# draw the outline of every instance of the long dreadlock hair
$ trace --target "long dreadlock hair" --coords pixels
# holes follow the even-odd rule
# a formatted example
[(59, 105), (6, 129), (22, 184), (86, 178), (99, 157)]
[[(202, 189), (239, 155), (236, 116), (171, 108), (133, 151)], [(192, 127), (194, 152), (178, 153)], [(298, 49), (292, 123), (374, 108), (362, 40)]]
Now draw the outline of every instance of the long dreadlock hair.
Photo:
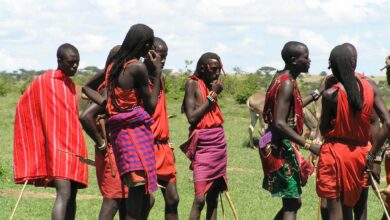
[(208, 60), (211, 59), (217, 59), (220, 64), (221, 67), (222, 65), (221, 60), (219, 56), (215, 53), (211, 52), (206, 52), (208, 53), (204, 53), (199, 59), (197, 63), (197, 65), (195, 71), (196, 76), (201, 77), (199, 78), (204, 79), (204, 75), (208, 67)]
[(113, 79), (117, 78), (120, 73), (125, 62), (132, 59), (136, 58), (138, 59), (141, 55), (141, 53), (144, 48), (145, 44), (150, 43), (151, 45), (153, 44), (154, 34), (153, 30), (149, 27), (143, 24), (136, 24), (131, 26), (118, 52), (110, 59), (108, 61), (105, 66), (106, 70), (109, 64), (114, 63), (109, 73), (109, 83), (113, 82)]
[[(348, 98), (349, 105), (352, 109), (353, 113), (355, 113), (361, 110), (363, 106), (363, 99), (362, 101), (363, 93), (363, 88), (360, 81), (355, 77), (354, 73), (354, 69), (352, 61), (352, 54), (348, 47), (344, 45), (339, 45), (334, 48), (331, 52), (329, 59), (330, 66), (332, 70), (333, 74), (336, 78), (344, 87), (346, 91)], [(360, 88), (360, 92), (359, 94), (358, 84)]]
[[(220, 58), (216, 53), (210, 52), (206, 52), (199, 58), (194, 74), (201, 79), (204, 79), (206, 71), (208, 68), (208, 60), (211, 59), (215, 59), (219, 61), (221, 68), (222, 66), (221, 60)], [(186, 109), (185, 102), (185, 98), (184, 96), (181, 108), (181, 113), (184, 113)]]

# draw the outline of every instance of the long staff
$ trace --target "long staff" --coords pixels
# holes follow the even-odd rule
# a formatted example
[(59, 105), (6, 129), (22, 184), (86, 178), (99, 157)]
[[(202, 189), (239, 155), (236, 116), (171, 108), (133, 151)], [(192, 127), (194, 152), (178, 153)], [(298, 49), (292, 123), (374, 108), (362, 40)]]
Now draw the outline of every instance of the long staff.
[(16, 203), (12, 213), (10, 217), (10, 220), (12, 220), (14, 216), (19, 203), (21, 199), (24, 192), (26, 186), (28, 182), (28, 180), (25, 180), (23, 187), (19, 195), (19, 197)]
[(235, 220), (238, 220), (238, 216), (236, 210), (229, 194), (227, 191), (224, 191), (224, 193), (231, 208), (234, 216)]
[(105, 127), (105, 120), (104, 118), (100, 118), (99, 121), (100, 126), (101, 124), (102, 135), (105, 143), (107, 147), (107, 151), (109, 159), (111, 173), (112, 177), (114, 177), (116, 176), (115, 172), (114, 167), (112, 156), (112, 152), (111, 149), (108, 149), (108, 144), (107, 135)]
[(381, 204), (384, 210), (385, 214), (387, 218), (387, 220), (390, 220), (390, 217), (383, 200), (380, 194), (378, 187), (374, 178), (373, 177), (371, 172), (368, 172), (369, 176), (375, 192), (377, 194)]

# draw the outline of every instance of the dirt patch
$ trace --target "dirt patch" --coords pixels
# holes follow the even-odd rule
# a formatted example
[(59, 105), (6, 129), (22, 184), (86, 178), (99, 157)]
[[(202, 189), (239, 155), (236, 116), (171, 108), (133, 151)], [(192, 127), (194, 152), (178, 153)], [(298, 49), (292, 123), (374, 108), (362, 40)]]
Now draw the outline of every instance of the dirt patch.
[[(54, 192), (38, 192), (25, 190), (23, 194), (23, 197), (31, 198), (44, 199), (54, 199), (56, 196)], [(20, 193), (20, 190), (8, 189), (2, 189), (0, 190), (0, 194), (1, 196), (12, 197), (18, 197)], [(82, 194), (78, 193), (77, 198), (78, 199), (100, 199), (101, 197), (102, 196), (94, 195)]]
[(249, 173), (253, 173), (257, 171), (255, 169), (245, 168), (232, 167), (228, 167), (227, 170), (227, 171), (232, 172), (240, 172)]

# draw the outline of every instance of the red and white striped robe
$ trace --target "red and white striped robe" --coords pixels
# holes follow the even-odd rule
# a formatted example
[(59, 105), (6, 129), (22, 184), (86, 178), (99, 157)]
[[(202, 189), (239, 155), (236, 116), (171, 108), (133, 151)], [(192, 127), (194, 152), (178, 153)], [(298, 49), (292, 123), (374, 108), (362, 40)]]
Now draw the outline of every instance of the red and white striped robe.
[(62, 71), (58, 69), (54, 71), (50, 70), (36, 78), (30, 85), (21, 97), (17, 105), (15, 116), (14, 131), (14, 180), (16, 184), (24, 183), (25, 180), (29, 180), (29, 183), (38, 186), (52, 186), (51, 181), (55, 179), (68, 179), (73, 181), (79, 183), (79, 187), (86, 187), (88, 180), (88, 166), (76, 157), (64, 152), (59, 149), (87, 158), (87, 151), (81, 126), (79, 122), (78, 102), (75, 85), (71, 79), (65, 75)]

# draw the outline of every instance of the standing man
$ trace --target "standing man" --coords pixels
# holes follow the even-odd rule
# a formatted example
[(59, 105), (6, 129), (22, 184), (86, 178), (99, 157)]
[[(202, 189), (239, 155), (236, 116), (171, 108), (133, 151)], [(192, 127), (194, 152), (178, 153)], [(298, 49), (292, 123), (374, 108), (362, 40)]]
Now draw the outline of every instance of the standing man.
[[(159, 94), (156, 107), (152, 117), (154, 121), (151, 126), (154, 139), (154, 147), (156, 154), (156, 171), (158, 182), (164, 188), (161, 188), (165, 203), (165, 219), (170, 220), (174, 220), (178, 219), (178, 209), (179, 197), (176, 185), (176, 174), (175, 161), (172, 149), (169, 142), (169, 136), (168, 116), (165, 91), (163, 74), (161, 76), (160, 80), (161, 86), (160, 92)], [(160, 55), (161, 59), (161, 68), (163, 68), (168, 54), (168, 48), (165, 42), (161, 38), (155, 37), (153, 46), (156, 53)], [(149, 73), (153, 71), (153, 66), (149, 58), (145, 58), (145, 64)], [(149, 83), (154, 82), (156, 77), (154, 74), (149, 74)], [(150, 87), (154, 87), (153, 83)]]
[[(126, 217), (126, 200), (128, 192), (128, 188), (122, 182), (115, 162), (115, 158), (113, 154), (112, 145), (104, 139), (104, 134), (101, 127), (102, 125), (97, 126), (97, 119), (99, 115), (105, 115), (105, 107), (104, 107), (93, 102), (91, 102), (86, 108), (80, 117), (80, 121), (85, 131), (92, 139), (95, 143), (95, 152), (96, 174), (99, 189), (102, 195), (103, 199), (99, 215), (99, 220), (106, 220), (113, 219), (119, 210), (119, 219), (124, 220)], [(99, 72), (82, 88), (91, 86), (94, 88), (90, 90), (86, 90), (88, 95), (92, 97), (89, 91), (94, 90), (99, 90), (103, 97), (100, 98), (106, 98), (106, 91), (105, 87), (101, 86), (104, 81), (104, 70)], [(107, 58), (107, 62), (116, 54), (120, 48), (120, 44), (112, 48)]]
[[(110, 134), (110, 143), (112, 144), (119, 173), (123, 181), (129, 188), (127, 201), (126, 203), (128, 219), (147, 219), (151, 207), (153, 203), (152, 193), (157, 190), (156, 160), (155, 155), (153, 134), (150, 127), (153, 121), (151, 117), (154, 113), (160, 91), (161, 79), (161, 58), (152, 48), (154, 37), (153, 30), (148, 26), (141, 24), (131, 26), (119, 50), (106, 65), (105, 85), (107, 90), (107, 97), (106, 112), (109, 116), (107, 122), (108, 130)], [(155, 75), (152, 90), (149, 87), (149, 78), (148, 71), (144, 63), (140, 62), (139, 59), (147, 55), (153, 65), (151, 74)]]
[[(282, 57), (285, 63), (285, 67), (282, 71), (275, 74), (274, 78), (267, 91), (265, 101), (263, 114), (264, 120), (268, 125), (267, 133), (260, 138), (266, 143), (260, 146), (260, 156), (264, 173), (263, 188), (271, 192), (272, 196), (277, 196), (282, 198), (283, 205), (279, 212), (276, 214), (275, 219), (296, 219), (297, 212), (301, 205), (300, 193), (302, 193), (301, 186), (305, 185), (308, 177), (312, 173), (312, 169), (306, 167), (307, 163), (299, 153), (299, 147), (304, 148), (318, 155), (319, 145), (313, 144), (311, 140), (306, 140), (301, 136), (303, 129), (303, 102), (298, 87), (296, 79), (302, 72), (307, 73), (310, 66), (310, 61), (308, 48), (305, 44), (294, 41), (290, 41), (285, 44), (281, 52)], [(267, 142), (265, 137), (272, 135)]]
[[(166, 106), (165, 91), (163, 84), (163, 76), (161, 76), (161, 90), (153, 117), (154, 121), (151, 127), (153, 132), (154, 140), (154, 146), (156, 153), (156, 170), (158, 182), (161, 186), (165, 186), (161, 190), (163, 194), (165, 202), (165, 219), (177, 219), (177, 210), (179, 199), (176, 186), (176, 173), (173, 152), (169, 145), (169, 138), (168, 115)], [(127, 187), (123, 188), (118, 174), (116, 177), (111, 177), (110, 165), (107, 157), (111, 156), (105, 152), (104, 167), (103, 171), (97, 171), (97, 175), (101, 192), (104, 198), (101, 210), (99, 215), (100, 219), (113, 219), (119, 207), (120, 215), (123, 202), (123, 198), (127, 198)], [(84, 112), (80, 118), (84, 128), (95, 142), (97, 146), (102, 146), (99, 141), (104, 144), (96, 126), (96, 119), (98, 115), (105, 113), (104, 108), (92, 102), (91, 104)], [(166, 44), (162, 39), (155, 37), (153, 45), (154, 49), (161, 57), (161, 68), (164, 67), (168, 52), (168, 48)], [(90, 86), (97, 85), (103, 81), (97, 75), (85, 86)], [(145, 64), (149, 72), (153, 73), (153, 63), (146, 57)], [(95, 159), (97, 166), (102, 160), (100, 150), (97, 150)], [(112, 49), (118, 49), (114, 52), (111, 51), (108, 60), (119, 50), (118, 46)], [(154, 81), (154, 75), (149, 74), (150, 84)], [(85, 91), (92, 97), (88, 87)], [(105, 90), (103, 87), (100, 93), (104, 94)], [(114, 164), (115, 173), (117, 171), (116, 164)], [(115, 196), (111, 194), (116, 191)], [(94, 86), (93, 91), (98, 86)], [(108, 147), (107, 151), (112, 150)]]
[(196, 69), (194, 74), (190, 76), (185, 86), (185, 95), (183, 104), (183, 108), (190, 126), (190, 139), (186, 142), (188, 145), (183, 144), (180, 148), (186, 147), (186, 154), (191, 160), (191, 167), (193, 170), (193, 177), (195, 193), (195, 197), (190, 215), (190, 219), (199, 219), (203, 207), (207, 202), (207, 208), (206, 219), (217, 219), (218, 194), (227, 189), (226, 169), (227, 163), (227, 148), (224, 131), (222, 125), (224, 120), (217, 101), (218, 93), (219, 95), (223, 88), (219, 77), (222, 67), (221, 59), (217, 54), (208, 52), (202, 55), (198, 61)]
[[(352, 51), (345, 45), (339, 45), (334, 48), (330, 54), (329, 61), (336, 83), (323, 92), (322, 106), (323, 106), (321, 115), (320, 128), (321, 133), (324, 137), (324, 143), (321, 148), (317, 169), (317, 182), (316, 187), (319, 197), (327, 199), (327, 208), (330, 219), (352, 219), (352, 209), (357, 203), (362, 192), (363, 186), (365, 180), (364, 171), (367, 165), (366, 160), (369, 162), (374, 159), (373, 153), (383, 144), (389, 132), (390, 123), (390, 119), (377, 86), (363, 77), (355, 75), (355, 65)], [(371, 134), (374, 122), (373, 118), (378, 116), (383, 123), (383, 127), (374, 131), (374, 138)], [(370, 146), (369, 140), (372, 140), (373, 147), (367, 155), (367, 152)]]
[(60, 46), (57, 51), (57, 58), (58, 66), (56, 70), (50, 70), (35, 79), (21, 97), (16, 108), (14, 131), (14, 182), (20, 184), (26, 181), (37, 186), (47, 186), (56, 188), (56, 198), (52, 212), (52, 219), (74, 219), (76, 211), (76, 199), (77, 189), (87, 187), (88, 173), (88, 166), (73, 155), (77, 155), (86, 158), (87, 152), (82, 131), (78, 119), (78, 102), (75, 85), (70, 77), (75, 75), (80, 61), (78, 50), (72, 45), (67, 43)]

